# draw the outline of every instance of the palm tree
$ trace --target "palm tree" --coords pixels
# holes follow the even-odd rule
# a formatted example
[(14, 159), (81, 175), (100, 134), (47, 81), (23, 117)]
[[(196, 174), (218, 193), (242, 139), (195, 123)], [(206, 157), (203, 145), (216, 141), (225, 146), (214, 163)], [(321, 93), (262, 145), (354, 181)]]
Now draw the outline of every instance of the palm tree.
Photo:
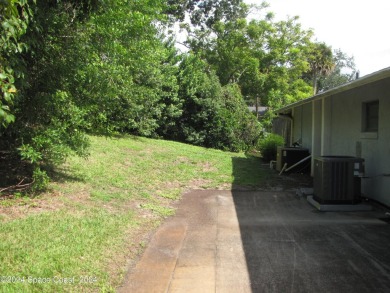
[(335, 64), (331, 47), (326, 45), (325, 43), (313, 43), (311, 54), (309, 58), (310, 70), (310, 74), (312, 78), (313, 86), (313, 95), (317, 94), (318, 90), (317, 83), (318, 85), (318, 78), (321, 76), (327, 76), (335, 69)]

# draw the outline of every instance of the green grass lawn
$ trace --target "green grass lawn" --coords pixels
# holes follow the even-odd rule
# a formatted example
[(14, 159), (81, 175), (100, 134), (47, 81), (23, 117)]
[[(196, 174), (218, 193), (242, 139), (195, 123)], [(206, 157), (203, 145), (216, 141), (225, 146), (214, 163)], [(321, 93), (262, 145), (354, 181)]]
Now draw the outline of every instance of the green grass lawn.
[(195, 188), (211, 188), (228, 189), (241, 186), (262, 187), (274, 176), (263, 166), (259, 158), (243, 154), (225, 152), (161, 140), (155, 140), (128, 136), (120, 138), (110, 139), (99, 137), (91, 137), (91, 152), (88, 159), (73, 157), (53, 172), (54, 180), (50, 185), (49, 191), (35, 198), (18, 197), (0, 201), (0, 292), (112, 292), (121, 283), (127, 268), (146, 246), (149, 235), (161, 222), (164, 218), (173, 214), (175, 205), (184, 191)]

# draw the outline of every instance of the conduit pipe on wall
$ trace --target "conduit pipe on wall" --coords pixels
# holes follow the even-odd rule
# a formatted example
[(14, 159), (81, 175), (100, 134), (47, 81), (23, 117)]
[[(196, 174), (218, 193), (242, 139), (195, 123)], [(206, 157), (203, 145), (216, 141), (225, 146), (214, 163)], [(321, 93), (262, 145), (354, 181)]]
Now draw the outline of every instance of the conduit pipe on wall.
[(310, 155), (291, 166), (286, 169), (287, 170), (282, 169), (282, 173), (281, 171), (279, 175), (282, 174), (283, 171), (287, 172), (299, 165), (303, 163), (304, 162), (305, 162), (311, 158), (311, 155)]

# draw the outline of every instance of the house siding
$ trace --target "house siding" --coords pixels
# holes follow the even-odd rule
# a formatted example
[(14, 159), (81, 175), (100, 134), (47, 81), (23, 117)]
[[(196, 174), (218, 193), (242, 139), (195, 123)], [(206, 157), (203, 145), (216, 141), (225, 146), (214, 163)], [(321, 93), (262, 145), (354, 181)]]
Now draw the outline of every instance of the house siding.
[(312, 137), (312, 128), (311, 124), (312, 118), (312, 113), (311, 104), (305, 104), (293, 109), (294, 110), (292, 114), (293, 118), (293, 137), (292, 141), (295, 142), (299, 141), (302, 147), (307, 148), (311, 153), (312, 147), (311, 149)]
[[(365, 196), (376, 200), (390, 206), (390, 178), (382, 174), (390, 174), (390, 77), (383, 80), (357, 88), (352, 90), (329, 97), (332, 102), (332, 113), (331, 124), (332, 140), (329, 155), (337, 155), (360, 156), (365, 159), (365, 176), (369, 178), (362, 179), (362, 191)], [(365, 138), (362, 128), (362, 104), (365, 102), (379, 100), (379, 125), (377, 138)]]
[[(321, 155), (333, 155), (362, 157), (365, 161), (365, 176), (362, 180), (362, 192), (365, 197), (374, 199), (390, 207), (390, 176), (384, 176), (390, 173), (390, 76), (382, 79), (332, 94), (324, 94), (316, 99), (311, 99), (304, 103), (297, 105), (293, 105), (288, 109), (293, 115), (293, 142), (301, 138), (302, 146), (308, 148), (314, 157)], [(363, 102), (379, 100), (378, 133), (362, 133)]]

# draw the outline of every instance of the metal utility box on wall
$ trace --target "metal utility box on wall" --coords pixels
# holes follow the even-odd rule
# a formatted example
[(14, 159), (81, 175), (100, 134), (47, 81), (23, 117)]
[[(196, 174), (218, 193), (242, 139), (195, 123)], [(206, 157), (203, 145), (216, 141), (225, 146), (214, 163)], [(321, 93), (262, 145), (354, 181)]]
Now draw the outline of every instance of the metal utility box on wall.
[[(287, 167), (289, 167), (302, 160), (310, 155), (309, 150), (305, 148), (295, 147), (277, 147), (276, 169), (277, 171), (281, 171), (285, 163), (286, 164), (287, 162)], [(302, 166), (298, 166), (297, 168), (302, 168)]]
[(315, 158), (314, 165), (314, 198), (318, 203), (339, 204), (353, 204), (361, 202), (361, 178), (357, 175), (362, 175), (364, 171), (364, 159), (354, 157), (342, 156), (323, 156)]

